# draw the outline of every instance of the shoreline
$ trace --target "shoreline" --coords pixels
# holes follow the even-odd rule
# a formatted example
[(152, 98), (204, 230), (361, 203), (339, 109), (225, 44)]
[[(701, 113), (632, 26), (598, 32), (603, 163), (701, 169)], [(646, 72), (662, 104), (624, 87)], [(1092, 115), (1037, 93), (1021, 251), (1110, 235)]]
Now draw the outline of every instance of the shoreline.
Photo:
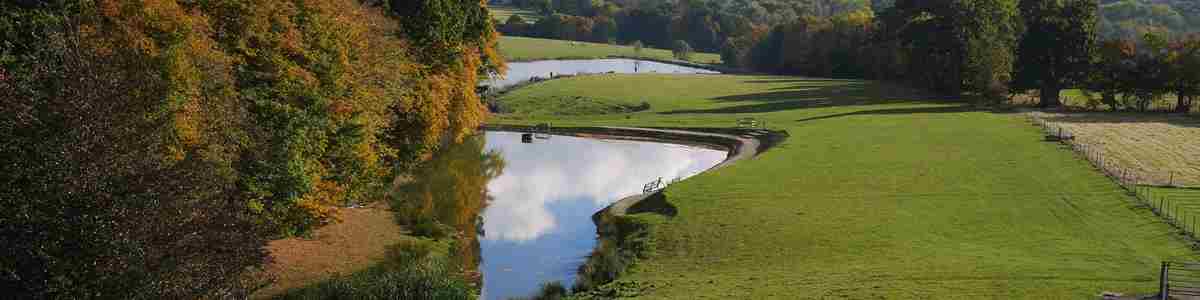
[[(666, 201), (663, 192), (668, 186), (664, 186), (655, 190), (623, 198), (592, 214), (592, 221), (596, 225), (597, 245), (588, 256), (587, 262), (579, 267), (575, 289), (580, 293), (603, 292), (619, 275), (604, 275), (597, 271), (597, 264), (608, 264), (602, 268), (620, 274), (640, 256), (637, 236), (645, 235), (649, 229), (647, 225), (632, 219), (631, 214), (648, 212), (673, 217), (676, 212), (675, 207)], [(547, 134), (593, 138), (645, 141), (715, 148), (727, 151), (727, 157), (719, 163), (693, 176), (699, 176), (716, 169), (725, 167), (742, 160), (755, 157), (788, 137), (787, 131), (772, 131), (765, 129), (695, 128), (587, 127), (573, 127), (555, 128), (551, 127)], [(488, 124), (480, 127), (481, 130), (516, 132), (536, 132), (535, 126)], [(613, 265), (613, 257), (623, 262)]]

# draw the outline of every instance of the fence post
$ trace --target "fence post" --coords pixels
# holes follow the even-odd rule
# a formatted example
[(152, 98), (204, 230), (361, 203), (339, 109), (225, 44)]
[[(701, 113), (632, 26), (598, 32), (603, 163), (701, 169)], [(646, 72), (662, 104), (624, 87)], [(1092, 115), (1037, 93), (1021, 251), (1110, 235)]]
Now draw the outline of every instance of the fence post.
[(1161, 266), (1160, 273), (1160, 300), (1168, 300), (1168, 270), (1169, 266), (1167, 261), (1163, 261)]

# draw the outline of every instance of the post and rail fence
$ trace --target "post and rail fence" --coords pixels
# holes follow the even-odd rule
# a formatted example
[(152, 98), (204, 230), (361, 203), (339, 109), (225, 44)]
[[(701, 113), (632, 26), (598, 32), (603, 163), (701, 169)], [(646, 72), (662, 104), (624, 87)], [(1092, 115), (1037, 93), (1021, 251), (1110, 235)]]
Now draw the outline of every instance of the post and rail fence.
[(1200, 264), (1196, 263), (1178, 262), (1172, 262), (1164, 261), (1161, 266), (1160, 273), (1160, 292), (1157, 298), (1163, 300), (1172, 299), (1176, 299), (1184, 297), (1200, 297)]
[[(1068, 128), (1056, 123), (1045, 120), (1034, 113), (1028, 113), (1027, 118), (1042, 129), (1047, 140), (1060, 142), (1068, 146), (1107, 176), (1113, 180), (1130, 195), (1170, 225), (1178, 229), (1184, 236), (1195, 241), (1200, 239), (1200, 192), (1188, 193), (1174, 193), (1168, 188), (1149, 186), (1138, 174), (1107, 157), (1102, 149), (1082, 137), (1078, 136)], [(1200, 263), (1174, 262), (1163, 262), (1160, 277), (1160, 298), (1167, 299), (1171, 295), (1200, 297)], [(1169, 182), (1167, 187), (1174, 187), (1174, 173), (1167, 175)]]

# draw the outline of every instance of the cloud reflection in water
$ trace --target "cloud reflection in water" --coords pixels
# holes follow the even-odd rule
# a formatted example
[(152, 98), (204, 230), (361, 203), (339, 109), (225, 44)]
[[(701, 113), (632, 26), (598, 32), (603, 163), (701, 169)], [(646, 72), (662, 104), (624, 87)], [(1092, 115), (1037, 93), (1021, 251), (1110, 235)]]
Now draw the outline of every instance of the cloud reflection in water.
[(496, 299), (530, 295), (542, 282), (560, 280), (569, 286), (573, 281), (575, 270), (595, 245), (595, 228), (590, 215), (621, 198), (639, 193), (645, 184), (661, 177), (664, 181), (691, 176), (707, 169), (725, 159), (727, 152), (680, 145), (644, 142), (589, 139), (559, 136), (529, 144), (520, 143), (520, 133), (502, 132), (487, 132), (485, 149), (498, 151), (507, 163), (502, 175), (487, 184), (488, 193), (493, 199), (483, 213), (484, 236), (480, 239), (485, 298)]

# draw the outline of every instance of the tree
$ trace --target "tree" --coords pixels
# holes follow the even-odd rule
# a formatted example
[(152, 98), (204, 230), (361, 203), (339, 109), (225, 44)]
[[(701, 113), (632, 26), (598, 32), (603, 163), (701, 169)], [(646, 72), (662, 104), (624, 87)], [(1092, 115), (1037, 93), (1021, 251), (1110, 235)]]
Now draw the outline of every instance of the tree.
[(1114, 111), (1121, 109), (1122, 103), (1116, 98), (1128, 90), (1136, 73), (1136, 46), (1134, 42), (1126, 40), (1113, 40), (1100, 43), (1097, 52), (1098, 59), (1091, 68), (1086, 83), (1087, 89), (1101, 94), (1101, 102), (1109, 106)]
[(1177, 96), (1176, 112), (1183, 113), (1189, 113), (1194, 102), (1193, 98), (1200, 94), (1200, 36), (1194, 35), (1180, 39), (1172, 43), (1169, 56), (1170, 55), (1168, 66), (1170, 67), (1170, 86)]
[(1013, 0), (897, 0), (892, 8), (883, 13), (884, 25), (890, 31), (884, 33), (883, 40), (899, 42), (908, 67), (909, 80), (916, 84), (946, 95), (959, 96), (965, 87), (982, 94), (992, 85), (1005, 84), (1011, 70), (1011, 59), (1017, 38), (1022, 30), (1016, 4)]
[(506, 35), (517, 36), (522, 36), (526, 35), (530, 25), (524, 18), (519, 15), (515, 14), (507, 19), (505, 23), (501, 26), (500, 31)]
[(1040, 93), (1040, 107), (1055, 107), (1061, 105), (1059, 94), (1062, 89), (1079, 85), (1086, 79), (1097, 43), (1097, 15), (1099, 3), (1095, 0), (1021, 0), (1020, 7), (1027, 31), (1020, 40), (1016, 65), (1016, 73), (1013, 90), (1039, 89)]
[(681, 60), (690, 60), (693, 50), (689, 44), (685, 41), (681, 40), (676, 40), (673, 45), (672, 49), (673, 55), (676, 59)]
[(644, 47), (643, 43), (639, 40), (636, 40), (630, 44), (633, 48), (635, 55), (635, 57), (641, 57)]

